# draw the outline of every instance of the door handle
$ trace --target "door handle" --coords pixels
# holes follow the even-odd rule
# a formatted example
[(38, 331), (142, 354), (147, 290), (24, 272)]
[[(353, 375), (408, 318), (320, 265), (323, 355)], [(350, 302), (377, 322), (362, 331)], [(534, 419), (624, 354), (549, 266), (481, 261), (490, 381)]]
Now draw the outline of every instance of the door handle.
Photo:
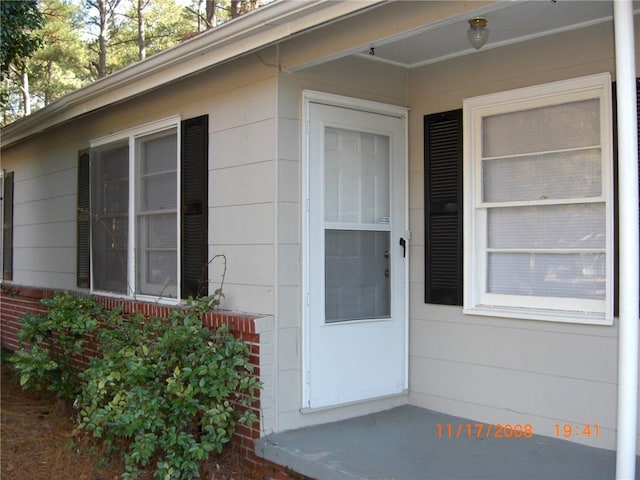
[(402, 256), (404, 259), (406, 256), (406, 246), (407, 240), (406, 242), (405, 238), (401, 237), (399, 241), (399, 245), (401, 246), (403, 251)]

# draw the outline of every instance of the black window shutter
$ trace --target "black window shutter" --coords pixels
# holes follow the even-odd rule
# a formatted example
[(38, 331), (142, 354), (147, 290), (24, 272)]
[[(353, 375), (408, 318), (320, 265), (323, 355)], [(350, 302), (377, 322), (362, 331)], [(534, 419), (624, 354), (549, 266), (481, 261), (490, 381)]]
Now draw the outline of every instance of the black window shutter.
[[(618, 189), (618, 155), (617, 132), (617, 110), (616, 87), (616, 83), (613, 82), (613, 131), (614, 159), (613, 167), (614, 189), (614, 315), (619, 316), (619, 232)], [(640, 78), (636, 78), (636, 97), (637, 107), (638, 149), (640, 152)], [(640, 170), (640, 154), (637, 162)], [(640, 176), (639, 178), (639, 190), (640, 188)], [(640, 209), (640, 203), (638, 207)]]
[(90, 288), (91, 269), (90, 260), (90, 226), (91, 222), (90, 211), (90, 155), (88, 150), (81, 150), (78, 155), (78, 182), (77, 215), (77, 286), (80, 288)]
[(181, 298), (195, 297), (207, 295), (208, 277), (207, 268), (208, 254), (208, 115), (197, 117), (185, 120), (181, 123)]
[(3, 280), (13, 280), (13, 203), (14, 181), (14, 172), (6, 172), (4, 176), (3, 185), (3, 226), (2, 230), (3, 240), (2, 244), (3, 250)]
[(425, 302), (436, 304), (462, 305), (463, 297), (463, 269), (462, 154), (462, 109), (424, 116), (424, 127), (425, 215)]

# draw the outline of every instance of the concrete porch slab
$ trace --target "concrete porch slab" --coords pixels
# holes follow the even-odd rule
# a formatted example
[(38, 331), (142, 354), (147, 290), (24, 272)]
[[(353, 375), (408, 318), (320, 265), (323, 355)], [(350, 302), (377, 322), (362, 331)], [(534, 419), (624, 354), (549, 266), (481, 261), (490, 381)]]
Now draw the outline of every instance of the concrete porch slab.
[[(615, 452), (577, 444), (563, 440), (535, 435), (531, 438), (485, 438), (468, 437), (465, 424), (476, 424), (473, 420), (446, 415), (412, 406), (403, 406), (394, 409), (343, 421), (269, 435), (256, 442), (256, 454), (274, 463), (286, 466), (299, 473), (320, 480), (390, 480), (455, 479), (529, 479), (562, 480), (615, 479)], [(463, 425), (460, 438), (456, 438), (458, 425)], [(448, 438), (447, 424), (452, 426), (452, 438)], [(442, 425), (442, 438), (438, 438), (438, 424)], [(640, 461), (637, 457), (637, 471), (640, 472)]]

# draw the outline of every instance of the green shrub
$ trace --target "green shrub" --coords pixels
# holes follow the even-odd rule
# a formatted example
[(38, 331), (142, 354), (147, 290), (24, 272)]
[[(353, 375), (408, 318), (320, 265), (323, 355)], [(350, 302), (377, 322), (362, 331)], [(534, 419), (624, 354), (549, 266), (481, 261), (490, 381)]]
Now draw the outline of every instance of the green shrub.
[(104, 319), (106, 314), (105, 308), (91, 297), (73, 296), (68, 293), (56, 293), (52, 299), (44, 299), (40, 302), (49, 308), (45, 313), (37, 314), (29, 313), (22, 319), (18, 337), (22, 346), (15, 352), (12, 360), (20, 377), (20, 382), (23, 388), (39, 389), (50, 388), (60, 399), (73, 400), (80, 391), (79, 367), (76, 362), (79, 354), (83, 353), (87, 340), (87, 335), (96, 331), (100, 321)]
[(79, 409), (80, 426), (100, 438), (114, 451), (121, 453), (126, 468), (125, 479), (136, 479), (142, 467), (155, 464), (155, 479), (198, 478), (200, 465), (213, 452), (219, 452), (231, 438), (237, 421), (250, 425), (256, 418), (250, 407), (255, 401), (260, 385), (258, 379), (253, 375), (247, 346), (223, 327), (214, 331), (202, 326), (202, 316), (219, 297), (215, 296), (197, 300), (190, 308), (173, 310), (169, 318), (114, 317), (111, 326), (97, 333), (101, 357), (93, 359), (89, 368), (82, 374), (83, 388), (76, 404)]

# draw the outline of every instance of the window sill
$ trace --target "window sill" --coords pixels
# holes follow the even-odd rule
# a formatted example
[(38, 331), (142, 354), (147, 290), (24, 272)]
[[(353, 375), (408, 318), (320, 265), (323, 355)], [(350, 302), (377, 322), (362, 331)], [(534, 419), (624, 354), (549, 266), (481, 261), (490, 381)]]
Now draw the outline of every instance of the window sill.
[(167, 306), (177, 306), (186, 302), (186, 300), (182, 300), (174, 297), (161, 297), (141, 294), (129, 295), (101, 290), (82, 289), (82, 291), (87, 292), (92, 295), (121, 300), (136, 302), (136, 301), (146, 303)]
[(463, 307), (463, 314), (472, 315), (532, 320), (553, 322), (572, 323), (594, 325), (602, 325), (609, 326), (613, 325), (613, 317), (609, 318), (603, 313), (594, 312), (565, 311), (546, 309), (516, 308), (480, 305), (475, 307)]

